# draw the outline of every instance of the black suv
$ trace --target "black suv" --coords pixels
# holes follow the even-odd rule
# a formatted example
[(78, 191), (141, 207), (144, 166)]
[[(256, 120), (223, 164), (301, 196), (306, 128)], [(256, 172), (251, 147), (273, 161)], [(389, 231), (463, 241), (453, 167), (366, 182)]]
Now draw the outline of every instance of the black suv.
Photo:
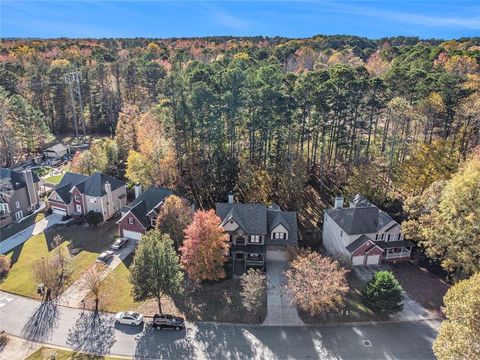
[(185, 322), (183, 318), (174, 316), (173, 315), (163, 314), (155, 314), (153, 318), (153, 320), (152, 325), (157, 329), (174, 329), (178, 331), (182, 329), (185, 325)]

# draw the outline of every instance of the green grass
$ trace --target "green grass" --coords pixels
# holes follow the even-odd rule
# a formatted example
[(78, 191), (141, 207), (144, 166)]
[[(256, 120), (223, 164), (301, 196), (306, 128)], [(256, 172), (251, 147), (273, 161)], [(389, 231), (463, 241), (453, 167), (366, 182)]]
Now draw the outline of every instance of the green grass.
[(58, 175), (57, 175), (45, 178), (44, 181), (48, 183), (56, 185), (57, 184), (61, 181), (64, 175), (62, 174)]
[(102, 359), (107, 360), (116, 360), (121, 358), (112, 357), (108, 356), (108, 357), (92, 355), (82, 353), (56, 349), (46, 347), (42, 347), (36, 351), (26, 358), (25, 360), (40, 360), (51, 359), (51, 354), (54, 353), (56, 354), (55, 359), (58, 360), (98, 360)]
[(31, 225), (45, 218), (45, 214), (43, 212), (39, 212), (36, 214), (30, 215), (21, 222), (19, 223), (12, 224), (9, 226), (1, 229), (0, 234), (0, 241), (2, 241), (25, 229)]
[(53, 229), (41, 234), (34, 236), (5, 255), (10, 257), (12, 264), (11, 268), (7, 276), (0, 282), (0, 289), (10, 292), (29, 297), (38, 298), (36, 291), (37, 283), (32, 275), (32, 266), (34, 262), (47, 255), (52, 249), (51, 245), (53, 239), (57, 234), (63, 237), (64, 241), (61, 246), (73, 248), (77, 248), (81, 250), (77, 255), (73, 256), (72, 263), (72, 273), (65, 286), (69, 285), (81, 277), (84, 272), (94, 263), (98, 254), (106, 248), (113, 242), (116, 232), (116, 226), (115, 221), (111, 221), (106, 224), (93, 228), (86, 228), (78, 226), (72, 226), (64, 228)]

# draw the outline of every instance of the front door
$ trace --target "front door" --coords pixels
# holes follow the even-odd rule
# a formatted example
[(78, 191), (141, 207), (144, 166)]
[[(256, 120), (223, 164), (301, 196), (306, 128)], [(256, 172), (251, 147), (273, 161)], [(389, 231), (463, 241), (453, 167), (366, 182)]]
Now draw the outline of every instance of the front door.
[(17, 221), (20, 221), (23, 217), (23, 211), (19, 211), (15, 213), (15, 217)]
[(235, 276), (241, 276), (245, 271), (245, 254), (243, 253), (235, 253), (234, 256), (233, 272)]
[(82, 211), (81, 205), (80, 204), (76, 204), (76, 211), (77, 213), (81, 213)]

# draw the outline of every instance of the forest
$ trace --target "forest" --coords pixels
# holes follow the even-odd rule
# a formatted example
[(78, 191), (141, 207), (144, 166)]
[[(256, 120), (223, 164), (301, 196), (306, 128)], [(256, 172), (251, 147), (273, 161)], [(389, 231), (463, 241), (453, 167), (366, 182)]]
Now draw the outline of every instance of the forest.
[[(72, 170), (87, 173), (102, 171), (134, 183), (172, 187), (192, 198), (200, 207), (209, 208), (233, 190), (240, 201), (275, 202), (285, 208), (299, 210), (305, 206), (307, 186), (315, 188), (325, 203), (340, 192), (349, 195), (360, 192), (401, 220), (408, 219), (411, 238), (424, 246), (429, 256), (442, 261), (442, 266), (451, 272), (472, 273), (480, 265), (480, 231), (473, 224), (466, 242), (473, 252), (468, 256), (447, 253), (450, 235), (443, 238), (444, 247), (431, 248), (432, 233), (421, 234), (417, 227), (435, 223), (430, 217), (447, 216), (440, 203), (455, 200), (451, 191), (466, 191), (458, 182), (464, 177), (474, 193), (480, 194), (478, 179), (480, 132), (480, 37), (445, 40), (399, 37), (374, 40), (352, 36), (319, 36), (303, 39), (252, 37), (227, 37), (152, 39), (74, 39), (30, 40), (4, 39), (0, 45), (1, 166), (10, 166), (41, 151), (47, 144), (69, 137), (74, 142), (91, 141), (91, 149), (73, 158)], [(451, 189), (446, 199), (437, 199), (435, 210), (422, 208), (418, 202), (432, 192), (432, 186), (438, 190)], [(64, 78), (73, 72), (78, 72), (82, 105)], [(469, 198), (465, 200), (475, 210), (472, 222), (478, 220), (478, 203)], [(452, 260), (454, 256), (469, 264), (464, 266)], [(80, 139), (74, 138), (76, 120)], [(466, 226), (458, 223), (458, 232)]]

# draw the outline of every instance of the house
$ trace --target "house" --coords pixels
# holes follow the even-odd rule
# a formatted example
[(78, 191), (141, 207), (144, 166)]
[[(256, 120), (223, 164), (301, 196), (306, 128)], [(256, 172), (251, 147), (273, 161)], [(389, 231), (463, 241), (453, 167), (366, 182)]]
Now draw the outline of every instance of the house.
[(3, 227), (9, 224), (13, 221), (19, 221), (25, 216), (31, 213), (35, 210), (39, 208), (41, 202), (39, 196), (39, 187), (40, 179), (35, 173), (30, 170), (15, 171), (7, 168), (0, 168), (0, 179), (4, 182), (10, 183), (6, 186), (12, 190), (1, 194), (0, 201), (0, 227)]
[(117, 212), (126, 204), (126, 186), (122, 181), (98, 172), (88, 176), (76, 173), (66, 172), (61, 181), (54, 189), (47, 200), (48, 207), (52, 209), (52, 212), (62, 215), (86, 215), (89, 211), (93, 211), (101, 213), (104, 221), (111, 218)]
[(216, 203), (216, 212), (221, 220), (221, 225), (229, 236), (230, 247), (226, 265), (233, 275), (238, 276), (244, 273), (249, 268), (265, 268), (266, 263), (266, 259), (270, 250), (280, 249), (285, 250), (287, 245), (296, 245), (298, 241), (297, 216), (296, 212), (288, 211), (282, 211), (277, 205), (267, 206), (261, 204), (245, 203), (234, 203), (233, 199), (233, 195), (230, 194), (227, 203)]
[(59, 159), (66, 155), (70, 154), (70, 149), (68, 145), (65, 145), (60, 143), (55, 145), (54, 145), (44, 150), (43, 153), (45, 159)]
[(333, 208), (325, 210), (323, 226), (323, 244), (327, 251), (336, 255), (341, 254), (351, 259), (353, 265), (373, 265), (388, 262), (409, 261), (413, 243), (405, 240), (401, 231), (401, 226), (388, 215), (358, 193), (350, 202), (350, 207), (344, 207), (344, 196), (335, 197), (335, 204)]
[(122, 209), (122, 217), (117, 223), (119, 226), (120, 236), (139, 240), (148, 230), (155, 227), (159, 211), (166, 198), (173, 194), (174, 194), (173, 190), (156, 187), (151, 187), (142, 193), (140, 185), (135, 185), (135, 200), (123, 208)]

